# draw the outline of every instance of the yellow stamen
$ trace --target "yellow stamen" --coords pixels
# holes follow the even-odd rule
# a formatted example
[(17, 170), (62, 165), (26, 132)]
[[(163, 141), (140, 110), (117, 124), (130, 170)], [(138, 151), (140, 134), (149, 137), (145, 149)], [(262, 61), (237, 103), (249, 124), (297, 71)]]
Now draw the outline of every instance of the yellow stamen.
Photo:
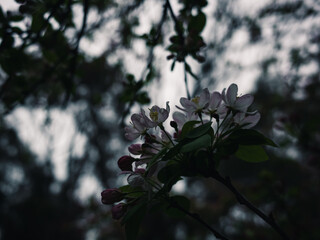
[(197, 96), (194, 98), (190, 100), (196, 104), (198, 104), (200, 99), (200, 98), (201, 97)]
[(150, 111), (150, 115), (149, 113), (151, 119), (155, 122), (159, 121), (158, 120), (158, 112), (154, 111)]

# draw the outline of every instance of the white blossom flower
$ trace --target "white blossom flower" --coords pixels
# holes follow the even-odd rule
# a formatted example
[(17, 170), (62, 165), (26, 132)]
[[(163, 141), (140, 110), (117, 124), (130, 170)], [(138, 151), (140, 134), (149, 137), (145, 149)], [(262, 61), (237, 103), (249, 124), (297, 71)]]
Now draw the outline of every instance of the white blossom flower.
[(157, 105), (153, 106), (150, 110), (149, 117), (150, 115), (151, 120), (154, 124), (158, 125), (164, 122), (169, 116), (170, 111), (169, 102), (166, 102), (166, 109), (158, 107)]
[(234, 110), (236, 110), (242, 112), (246, 112), (248, 108), (252, 103), (254, 99), (252, 95), (248, 94), (239, 97), (237, 96), (238, 92), (238, 87), (237, 85), (233, 83), (228, 88), (226, 92), (226, 89), (223, 89), (222, 94), (222, 98), (226, 106)]
[(177, 108), (183, 111), (188, 112), (195, 113), (199, 113), (209, 105), (210, 95), (210, 94), (207, 88), (206, 88), (201, 91), (200, 96), (195, 96), (197, 97), (193, 98), (190, 100), (184, 97), (180, 98), (180, 104), (181, 104), (183, 108), (177, 106)]
[(133, 126), (125, 127), (125, 136), (127, 139), (132, 141), (140, 136), (145, 134), (148, 129), (157, 126), (151, 120), (147, 118), (143, 109), (140, 110), (142, 111), (138, 114), (133, 114), (131, 117), (131, 125)]

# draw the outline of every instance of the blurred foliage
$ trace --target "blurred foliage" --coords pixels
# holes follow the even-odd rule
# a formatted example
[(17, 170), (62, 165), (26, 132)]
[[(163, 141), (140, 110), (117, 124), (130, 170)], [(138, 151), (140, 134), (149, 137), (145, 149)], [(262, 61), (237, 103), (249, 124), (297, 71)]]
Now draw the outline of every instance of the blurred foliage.
[[(149, 1), (81, 0), (15, 0), (19, 5), (18, 11), (4, 11), (0, 5), (0, 135), (0, 233), (1, 239), (124, 239), (120, 225), (112, 220), (107, 207), (103, 206), (93, 197), (82, 203), (76, 194), (82, 178), (89, 175), (95, 177), (103, 188), (114, 186), (116, 173), (112, 168), (118, 153), (112, 146), (115, 140), (120, 141), (122, 150), (125, 144), (119, 124), (136, 104), (148, 104), (150, 100), (146, 87), (161, 76), (154, 62), (154, 49), (159, 46), (166, 50), (173, 69), (176, 63), (182, 62), (187, 73), (200, 80), (195, 82), (195, 92), (229, 78), (221, 71), (221, 67), (229, 74), (240, 72), (229, 68), (230, 64), (226, 59), (232, 41), (240, 30), (245, 31), (248, 37), (247, 47), (269, 47), (271, 53), (255, 64), (259, 65), (255, 97), (256, 106), (262, 115), (258, 128), (281, 146), (278, 150), (269, 152), (270, 159), (264, 163), (249, 164), (229, 158), (222, 167), (224, 174), (230, 176), (241, 191), (256, 205), (266, 212), (272, 212), (275, 218), (292, 239), (320, 239), (318, 224), (320, 220), (320, 163), (320, 90), (320, 30), (314, 23), (320, 19), (320, 6), (318, 1), (270, 1), (253, 14), (239, 12), (236, 1), (217, 0), (212, 15), (205, 11), (208, 1), (182, 0), (172, 8), (167, 0), (158, 6), (162, 16), (158, 23), (154, 24), (142, 36), (136, 33), (136, 28), (141, 25), (139, 16), (145, 15), (144, 7)], [(74, 115), (77, 131), (85, 136), (87, 140), (83, 155), (79, 157), (70, 154), (67, 158), (67, 178), (61, 181), (55, 177), (51, 152), (41, 161), (20, 138), (16, 129), (5, 120), (19, 107), (44, 110), (77, 108)], [(191, 209), (233, 239), (279, 239), (276, 233), (245, 209), (236, 204), (235, 198), (220, 185), (211, 181), (193, 180), (187, 178), (185, 194), (192, 199)], [(206, 239), (210, 234), (195, 222), (184, 218), (171, 219), (166, 216), (149, 214), (143, 222), (140, 239)], [(132, 51), (132, 42), (143, 40), (149, 55), (145, 58), (146, 68), (139, 78), (127, 73), (121, 58), (111, 61), (121, 50)], [(98, 56), (89, 56), (80, 46), (81, 41), (91, 38), (106, 25), (117, 20), (117, 35), (105, 36), (108, 43), (103, 53)], [(197, 75), (189, 62), (189, 56), (203, 65)], [(301, 36), (308, 40), (302, 45), (290, 44)], [(94, 10), (99, 16), (96, 21), (89, 21), (88, 15)], [(203, 32), (208, 26), (212, 35), (204, 41)], [(111, 116), (106, 117), (106, 111), (111, 112)], [(241, 71), (244, 67), (235, 65)]]

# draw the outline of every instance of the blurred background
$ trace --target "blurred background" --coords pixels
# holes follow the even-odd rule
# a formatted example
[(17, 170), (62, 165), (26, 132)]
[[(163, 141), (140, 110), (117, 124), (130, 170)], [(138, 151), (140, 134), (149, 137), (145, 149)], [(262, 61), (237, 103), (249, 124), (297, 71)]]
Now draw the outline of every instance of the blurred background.
[[(163, 107), (168, 99), (173, 112), (181, 96), (186, 97), (187, 90), (194, 96), (203, 88), (219, 91), (233, 82), (237, 83), (241, 94), (252, 93), (255, 97), (253, 109), (258, 109), (262, 117), (256, 128), (281, 146), (277, 149), (267, 149), (270, 159), (264, 163), (250, 164), (231, 158), (225, 160), (220, 168), (223, 174), (229, 176), (244, 195), (263, 211), (272, 213), (281, 227), (292, 239), (307, 240), (320, 240), (320, 103), (320, 2), (316, 0), (262, 0), (258, 1), (250, 0), (173, 0), (169, 1), (143, 0), (124, 1), (118, 0), (0, 0), (0, 240), (20, 239), (121, 240), (124, 236), (120, 223), (112, 220), (109, 207), (100, 203), (100, 193), (103, 189), (122, 186), (126, 178), (118, 176), (117, 159), (126, 153), (129, 142), (125, 140), (123, 126), (129, 123), (130, 114), (156, 104)], [(231, 239), (251, 240), (280, 239), (278, 235), (259, 218), (237, 203), (233, 195), (213, 180), (187, 178), (177, 184), (175, 191), (192, 199), (192, 210)], [(205, 228), (189, 218), (170, 218), (159, 213), (148, 215), (141, 226), (139, 240), (178, 239), (189, 240), (215, 239)]]

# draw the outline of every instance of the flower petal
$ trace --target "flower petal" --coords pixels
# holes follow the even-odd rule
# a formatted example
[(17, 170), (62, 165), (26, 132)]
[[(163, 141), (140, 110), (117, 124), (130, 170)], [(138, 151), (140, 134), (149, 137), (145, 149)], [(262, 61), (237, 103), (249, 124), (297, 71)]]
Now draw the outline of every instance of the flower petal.
[(245, 118), (242, 123), (243, 124), (248, 124), (246, 125), (242, 128), (247, 129), (254, 127), (259, 121), (261, 116), (260, 113), (256, 113), (255, 115), (250, 115), (246, 117)]
[(131, 141), (134, 140), (140, 136), (140, 132), (138, 132), (135, 128), (131, 127), (125, 127), (125, 137), (129, 140)]
[(247, 95), (244, 95), (236, 99), (235, 103), (233, 107), (234, 107), (234, 109), (244, 112), (246, 112), (248, 107), (251, 105), (254, 99), (255, 98), (251, 95), (249, 94), (245, 94)]
[(222, 100), (222, 97), (220, 93), (218, 92), (213, 92), (210, 97), (209, 107), (207, 107), (211, 110), (216, 110), (220, 104)]
[(210, 99), (210, 94), (208, 88), (204, 88), (206, 89), (203, 89), (200, 95), (199, 103), (198, 104), (200, 108), (202, 108), (209, 103)]
[(185, 115), (183, 113), (179, 112), (174, 112), (172, 116), (173, 120), (178, 124), (178, 127), (180, 130), (186, 121), (187, 120)]
[(197, 108), (196, 104), (189, 100), (189, 99), (183, 97), (181, 98), (180, 99), (180, 104), (184, 107), (187, 112), (191, 112), (196, 110)]
[(237, 98), (238, 88), (238, 87), (235, 83), (231, 84), (228, 88), (226, 96), (226, 101), (227, 105), (231, 106), (231, 108), (234, 104)]

